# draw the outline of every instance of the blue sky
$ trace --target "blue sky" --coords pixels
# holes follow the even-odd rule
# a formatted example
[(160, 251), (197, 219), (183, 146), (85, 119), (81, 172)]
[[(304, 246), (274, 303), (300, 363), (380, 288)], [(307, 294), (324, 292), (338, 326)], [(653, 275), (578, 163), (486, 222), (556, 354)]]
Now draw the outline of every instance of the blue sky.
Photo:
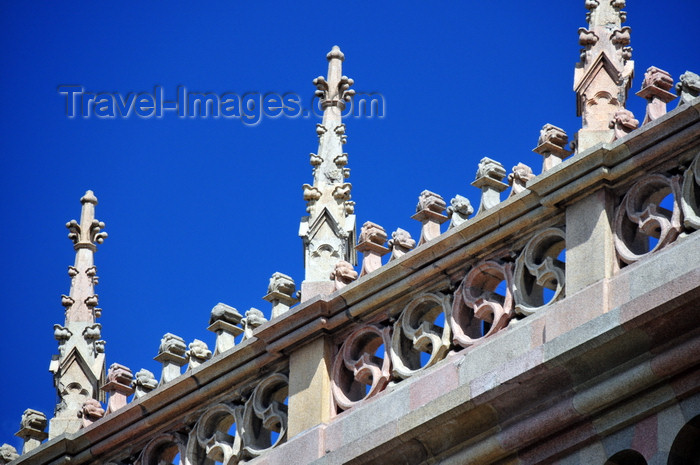
[[(577, 29), (586, 25), (583, 1), (535, 1), (379, 4), (371, 1), (342, 5), (251, 2), (170, 3), (166, 6), (125, 1), (96, 8), (94, 3), (17, 2), (3, 4), (0, 31), (2, 57), (0, 126), (2, 239), (0, 246), (4, 264), (2, 286), (6, 376), (0, 399), (0, 441), (20, 446), (13, 436), (25, 407), (52, 414), (56, 399), (48, 366), (57, 348), (52, 324), (64, 322), (60, 296), (70, 290), (66, 269), (75, 257), (64, 223), (80, 214), (79, 198), (91, 188), (100, 200), (96, 213), (110, 235), (97, 253), (102, 330), (108, 361), (160, 373), (155, 357), (162, 334), (171, 331), (189, 342), (198, 337), (213, 346), (214, 335), (206, 330), (210, 309), (220, 301), (244, 311), (255, 306), (269, 315), (269, 304), (262, 300), (270, 275), (277, 270), (293, 276), (298, 286), (303, 278), (303, 254), (297, 226), (305, 211), (301, 185), (313, 181), (307, 155), (317, 149), (314, 117), (264, 119), (253, 127), (233, 118), (182, 119), (171, 113), (159, 118), (67, 118), (59, 85), (79, 85), (92, 92), (150, 92), (159, 85), (171, 100), (181, 85), (194, 92), (296, 92), (308, 106), (314, 90), (310, 80), (327, 72), (326, 53), (337, 43), (345, 53), (344, 74), (354, 79), (356, 92), (381, 92), (386, 102), (385, 118), (347, 119), (349, 164), (359, 226), (369, 219), (392, 231), (401, 226), (418, 238), (419, 223), (411, 219), (420, 191), (430, 189), (449, 199), (460, 193), (478, 207), (479, 191), (471, 186), (479, 160), (486, 155), (503, 163), (508, 171), (520, 161), (540, 171), (541, 157), (531, 152), (544, 123), (559, 125), (572, 137), (579, 126), (572, 88), (574, 65), (578, 60)], [(644, 71), (653, 64), (676, 78), (687, 69), (700, 73), (700, 4), (695, 0), (629, 0), (627, 8), (636, 72), (628, 107), (642, 121), (645, 101), (631, 94), (639, 90)]]

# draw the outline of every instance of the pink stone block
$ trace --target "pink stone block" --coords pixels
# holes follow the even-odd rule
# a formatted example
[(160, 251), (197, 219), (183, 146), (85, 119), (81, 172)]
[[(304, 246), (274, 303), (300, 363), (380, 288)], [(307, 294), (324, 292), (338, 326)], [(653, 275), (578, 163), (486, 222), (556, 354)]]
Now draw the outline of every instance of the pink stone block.
[(458, 387), (459, 383), (459, 377), (456, 367), (452, 364), (447, 364), (435, 370), (430, 370), (413, 383), (410, 387), (410, 408), (413, 410), (426, 404), (444, 394)]
[(658, 421), (656, 414), (646, 418), (634, 426), (634, 434), (631, 446), (631, 448), (642, 454), (646, 460), (649, 460), (657, 453), (658, 435), (657, 427)]

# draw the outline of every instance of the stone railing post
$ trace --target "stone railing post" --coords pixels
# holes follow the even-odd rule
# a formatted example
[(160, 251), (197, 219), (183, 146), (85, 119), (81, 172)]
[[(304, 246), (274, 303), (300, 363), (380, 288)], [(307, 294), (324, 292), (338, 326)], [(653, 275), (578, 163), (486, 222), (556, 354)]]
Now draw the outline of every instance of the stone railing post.
[(418, 246), (438, 237), (441, 233), (440, 229), (440, 225), (448, 220), (448, 217), (442, 213), (446, 208), (446, 203), (440, 195), (430, 191), (424, 190), (419, 197), (419, 201), (416, 208), (416, 213), (411, 218), (421, 222), (422, 224), (421, 235), (418, 244)]
[(611, 277), (617, 267), (613, 234), (612, 220), (614, 209), (614, 196), (604, 188), (592, 191), (586, 196), (566, 206), (566, 266), (565, 271), (567, 295), (571, 295), (603, 279)]
[(47, 424), (47, 419), (44, 413), (31, 409), (26, 409), (22, 416), (20, 431), (14, 434), (25, 442), (23, 443), (22, 454), (25, 454), (36, 448), (49, 436), (45, 431)]
[(299, 300), (296, 296), (295, 282), (291, 277), (279, 272), (275, 272), (271, 277), (269, 282), (267, 294), (262, 298), (272, 304), (271, 318), (276, 318), (287, 312), (291, 306), (299, 302)]
[(641, 89), (636, 95), (641, 97), (647, 100), (646, 113), (642, 124), (646, 124), (657, 119), (662, 116), (667, 112), (667, 104), (676, 98), (677, 96), (670, 92), (673, 87), (673, 78), (665, 71), (653, 66), (648, 68), (645, 74)]
[(158, 355), (153, 359), (162, 364), (162, 371), (159, 386), (169, 382), (181, 375), (181, 367), (187, 363), (186, 353), (187, 349), (184, 339), (170, 333), (166, 333), (162, 339)]
[(561, 163), (563, 159), (573, 153), (565, 148), (568, 143), (568, 136), (564, 130), (551, 124), (545, 124), (541, 130), (537, 146), (532, 151), (543, 156), (542, 173)]
[(362, 253), (363, 257), (360, 277), (369, 274), (382, 266), (381, 258), (389, 252), (388, 248), (383, 245), (387, 239), (387, 235), (384, 229), (379, 225), (368, 221), (362, 226), (359, 241), (355, 248), (357, 252)]
[(391, 250), (391, 254), (390, 261), (395, 260), (404, 255), (416, 246), (416, 242), (411, 236), (409, 232), (397, 227), (397, 230), (392, 233), (392, 238), (388, 242), (389, 249)]
[(132, 371), (127, 367), (117, 363), (113, 363), (108, 370), (107, 378), (107, 382), (101, 389), (109, 395), (106, 414), (109, 414), (125, 406), (128, 402), (128, 397), (135, 392), (132, 386), (133, 376)]
[(104, 417), (105, 411), (100, 402), (95, 399), (89, 398), (83, 403), (81, 411), (80, 410), (79, 415), (82, 419), (82, 428), (86, 428), (96, 421)]
[(241, 321), (243, 317), (236, 309), (220, 302), (212, 309), (210, 319), (210, 325), (207, 329), (213, 332), (217, 335), (215, 346), (214, 356), (224, 352), (235, 346), (235, 337), (241, 334), (243, 331), (242, 327), (237, 326)]
[(508, 188), (508, 185), (502, 182), (506, 175), (506, 171), (502, 164), (485, 156), (480, 160), (475, 181), (471, 185), (478, 188), (482, 191), (480, 206), (477, 211), (477, 215), (485, 211), (494, 207), (500, 203), (500, 194)]

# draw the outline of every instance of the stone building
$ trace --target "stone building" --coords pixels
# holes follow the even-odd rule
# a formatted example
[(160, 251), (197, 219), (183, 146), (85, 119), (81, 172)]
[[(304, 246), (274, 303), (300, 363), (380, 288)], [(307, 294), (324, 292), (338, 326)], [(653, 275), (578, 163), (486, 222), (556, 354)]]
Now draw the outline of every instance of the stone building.
[(625, 107), (634, 70), (624, 0), (586, 0), (588, 27), (579, 29), (580, 60), (575, 69), (574, 84), (582, 127), (570, 145), (565, 131), (545, 123), (533, 152), (543, 156), (540, 174), (520, 163), (509, 174), (497, 160), (481, 159), (473, 185), (483, 193), (476, 214), (466, 198), (457, 196), (448, 202), (434, 192), (422, 191), (413, 218), (423, 224), (419, 239), (398, 228), (389, 235), (380, 225), (365, 221), (357, 235), (341, 111), (353, 95), (352, 80), (342, 75), (343, 53), (335, 46), (328, 55), (328, 74), (313, 80), (325, 114), (317, 127), (318, 151), (310, 156), (314, 182), (302, 186), (308, 214), (300, 222), (306, 274), (299, 290), (290, 276), (273, 273), (265, 298), (272, 306), (270, 322), (255, 308), (243, 313), (222, 303), (212, 309), (209, 330), (216, 333), (216, 347), (165, 333), (156, 359), (163, 365), (159, 375), (107, 362), (100, 332), (94, 253), (107, 235), (95, 214), (97, 199), (90, 190), (83, 196), (80, 220), (67, 223), (76, 253), (69, 294), (62, 297), (66, 321), (53, 327), (59, 350), (50, 363), (59, 400), (53, 417), (27, 409), (17, 435), (25, 441), (21, 455), (7, 444), (0, 451), (0, 463), (33, 464), (73, 463), (124, 464), (442, 464), (700, 464), (700, 217), (700, 76), (688, 71), (676, 80), (661, 69), (649, 67), (637, 96), (647, 101), (646, 114), (638, 119)]

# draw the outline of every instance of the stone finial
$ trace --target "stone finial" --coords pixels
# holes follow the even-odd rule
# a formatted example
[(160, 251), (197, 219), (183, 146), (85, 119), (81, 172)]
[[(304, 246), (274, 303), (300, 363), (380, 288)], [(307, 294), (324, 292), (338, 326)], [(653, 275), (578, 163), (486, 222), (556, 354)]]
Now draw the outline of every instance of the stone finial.
[(368, 274), (382, 266), (381, 257), (387, 254), (390, 250), (383, 245), (387, 239), (387, 234), (383, 227), (375, 223), (367, 221), (362, 225), (359, 242), (355, 248), (358, 252), (363, 254), (362, 266), (360, 276)]
[(568, 142), (568, 136), (564, 130), (551, 124), (545, 124), (540, 131), (540, 135), (538, 141), (538, 145), (532, 151), (543, 156), (542, 173), (561, 163), (563, 159), (573, 153), (565, 148)]
[(296, 296), (296, 289), (294, 280), (289, 276), (279, 272), (275, 272), (271, 277), (269, 282), (267, 294), (262, 298), (272, 304), (271, 318), (275, 318), (287, 312), (291, 306), (299, 302), (299, 300)]
[(103, 222), (96, 220), (94, 216), (95, 212), (95, 206), (98, 202), (92, 190), (88, 190), (84, 196), (80, 199), (82, 206), (80, 224), (74, 219), (65, 224), (69, 231), (68, 237), (73, 241), (76, 250), (83, 248), (87, 248), (93, 251), (97, 250), (95, 245), (103, 243), (108, 234), (102, 230), (106, 226)]
[(234, 308), (222, 303), (218, 303), (211, 311), (210, 321), (210, 325), (207, 329), (215, 333), (217, 336), (214, 355), (225, 352), (235, 346), (235, 337), (239, 335), (243, 332), (242, 328), (238, 326), (241, 322), (243, 316)]
[(23, 440), (24, 442), (22, 450), (22, 454), (25, 454), (39, 446), (49, 435), (45, 431), (47, 424), (47, 418), (45, 414), (39, 411), (31, 409), (26, 409), (22, 416), (20, 430), (15, 435)]
[(89, 398), (83, 403), (82, 408), (78, 415), (82, 418), (82, 428), (86, 428), (96, 421), (104, 417), (105, 411), (100, 402), (95, 399)]
[(447, 209), (447, 215), (451, 220), (448, 229), (451, 229), (458, 226), (467, 221), (469, 217), (474, 211), (474, 210), (470, 202), (467, 198), (457, 194), (450, 202), (450, 206)]
[(243, 323), (243, 339), (245, 340), (251, 338), (255, 329), (268, 321), (264, 316), (263, 312), (255, 308), (251, 307), (250, 309), (246, 311), (245, 316), (242, 321)]
[(677, 97), (669, 91), (673, 88), (673, 80), (669, 73), (653, 66), (648, 68), (645, 74), (641, 90), (635, 94), (647, 100), (646, 112), (645, 117), (642, 123), (643, 125), (649, 122), (656, 120), (667, 112), (666, 104)]
[(531, 168), (523, 163), (519, 163), (513, 167), (512, 172), (508, 176), (508, 183), (511, 187), (511, 192), (509, 197), (516, 195), (525, 190), (527, 182), (535, 177)]
[(198, 367), (200, 365), (208, 360), (212, 357), (212, 353), (209, 349), (206, 343), (200, 340), (196, 339), (188, 345), (189, 349), (187, 353), (189, 358), (189, 362), (188, 371)]
[(481, 200), (477, 215), (485, 211), (494, 207), (500, 203), (500, 193), (506, 190), (509, 186), (501, 181), (506, 177), (506, 171), (502, 164), (485, 156), (480, 160), (475, 180), (471, 185), (482, 190)]
[(358, 273), (356, 272), (351, 264), (345, 261), (339, 261), (336, 265), (329, 278), (334, 281), (335, 285), (335, 290), (341, 289), (350, 283), (358, 278)]
[(108, 370), (107, 378), (107, 382), (101, 389), (108, 394), (107, 415), (123, 407), (128, 403), (128, 397), (135, 392), (132, 386), (133, 380), (133, 375), (131, 370), (127, 367), (117, 363), (113, 363)]
[(421, 235), (417, 246), (419, 246), (431, 240), (436, 238), (441, 234), (440, 229), (440, 225), (449, 219), (442, 212), (446, 209), (446, 204), (443, 198), (439, 195), (425, 189), (420, 195), (415, 214), (411, 218), (421, 222), (422, 224)]
[(154, 359), (162, 364), (162, 373), (159, 385), (167, 383), (181, 375), (181, 367), (187, 363), (186, 353), (187, 349), (184, 339), (171, 333), (166, 333), (161, 340), (158, 354)]
[(348, 102), (355, 95), (355, 91), (349, 88), (354, 84), (354, 80), (341, 75), (341, 64), (344, 59), (344, 55), (336, 44), (326, 56), (329, 62), (328, 81), (323, 76), (319, 76), (313, 80), (313, 85), (317, 87), (315, 95), (321, 99), (321, 105), (323, 109), (333, 106), (337, 107), (342, 111), (345, 107), (345, 102)]
[(679, 94), (680, 98), (678, 106), (681, 106), (687, 104), (700, 95), (700, 76), (697, 74), (690, 71), (687, 71), (681, 75), (678, 82), (675, 87), (676, 92)]
[(5, 443), (0, 446), (0, 465), (8, 464), (19, 457), (19, 455), (14, 447), (10, 445)]
[(158, 386), (158, 382), (154, 375), (150, 370), (142, 369), (137, 372), (133, 381), (132, 382), (132, 386), (135, 390), (135, 397), (140, 398), (144, 396), (154, 389)]
[(614, 130), (614, 140), (620, 139), (628, 134), (639, 126), (639, 121), (635, 119), (633, 113), (628, 110), (620, 110), (614, 114), (614, 118), (610, 123), (610, 128)]
[(392, 232), (392, 238), (388, 242), (388, 246), (392, 253), (389, 261), (399, 258), (416, 246), (416, 242), (411, 236), (409, 232), (397, 227), (397, 231)]

